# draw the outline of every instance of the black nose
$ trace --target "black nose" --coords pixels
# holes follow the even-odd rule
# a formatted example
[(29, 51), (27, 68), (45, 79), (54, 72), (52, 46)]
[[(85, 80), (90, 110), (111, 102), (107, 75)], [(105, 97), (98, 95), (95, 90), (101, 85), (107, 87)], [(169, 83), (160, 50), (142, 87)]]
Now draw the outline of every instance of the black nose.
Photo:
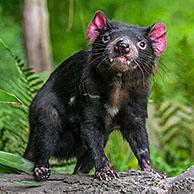
[(130, 49), (129, 47), (129, 43), (128, 39), (121, 39), (115, 44), (114, 49), (114, 51), (117, 53), (121, 54), (125, 54), (129, 53)]

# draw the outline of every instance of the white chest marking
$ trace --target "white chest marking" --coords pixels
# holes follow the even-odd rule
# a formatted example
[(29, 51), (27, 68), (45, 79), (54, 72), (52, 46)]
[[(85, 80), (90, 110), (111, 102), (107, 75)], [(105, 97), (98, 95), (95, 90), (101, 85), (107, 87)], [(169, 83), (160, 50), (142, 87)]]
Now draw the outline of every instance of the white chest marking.
[(117, 107), (110, 107), (109, 105), (105, 104), (105, 107), (107, 111), (110, 115), (112, 117), (116, 116), (118, 114), (119, 110), (119, 108)]
[(68, 104), (71, 106), (75, 104), (75, 101), (76, 97), (74, 96), (72, 96), (69, 101)]
[(87, 96), (91, 98), (100, 98), (100, 96), (98, 95), (94, 95), (87, 93), (82, 94), (85, 96)]

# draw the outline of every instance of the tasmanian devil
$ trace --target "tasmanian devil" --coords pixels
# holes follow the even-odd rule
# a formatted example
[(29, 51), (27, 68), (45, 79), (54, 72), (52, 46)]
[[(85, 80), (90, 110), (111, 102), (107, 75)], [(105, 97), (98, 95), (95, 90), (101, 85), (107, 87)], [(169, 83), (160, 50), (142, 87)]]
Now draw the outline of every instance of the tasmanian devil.
[(156, 63), (158, 58), (164, 51), (166, 47), (166, 30), (163, 23), (157, 23), (147, 27), (140, 27), (109, 20), (102, 11), (97, 11), (87, 30), (87, 35), (90, 47), (75, 54), (63, 62), (51, 75), (32, 101), (29, 111), (30, 134), (29, 141), (24, 157), (30, 159), (35, 162), (34, 175), (37, 180), (44, 180), (48, 178), (50, 174), (48, 157), (53, 156), (63, 159), (68, 159), (74, 157), (78, 160), (74, 170), (74, 174), (88, 173), (94, 166), (96, 171), (95, 174), (97, 178), (106, 180), (117, 177), (117, 173), (113, 171), (104, 152), (104, 148), (110, 134), (114, 129), (118, 129), (129, 144), (138, 160), (142, 170), (155, 172), (151, 164), (148, 139), (145, 125), (147, 116), (147, 106), (149, 91), (150, 80), (156, 69)]

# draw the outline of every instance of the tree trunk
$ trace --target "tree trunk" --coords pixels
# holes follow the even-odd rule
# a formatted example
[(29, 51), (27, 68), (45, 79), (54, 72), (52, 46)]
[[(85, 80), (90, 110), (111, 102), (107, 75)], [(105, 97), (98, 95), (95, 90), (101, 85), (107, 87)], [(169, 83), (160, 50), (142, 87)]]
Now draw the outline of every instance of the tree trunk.
[[(6, 193), (13, 194), (11, 193), (34, 194), (41, 194), (45, 193), (50, 194), (59, 194), (63, 193), (68, 194), (194, 194), (194, 165), (181, 175), (175, 177), (160, 179), (158, 175), (150, 173), (132, 170), (127, 173), (120, 173), (120, 178), (109, 181), (100, 181), (96, 179), (92, 176), (82, 175), (65, 175), (53, 174), (46, 182), (41, 182), (41, 186), (33, 187), (22, 187), (21, 185), (22, 181), (29, 181), (33, 180), (32, 175), (28, 175), (24, 174), (18, 175), (13, 174), (9, 175), (0, 175), (0, 193)], [(16, 180), (18, 185), (16, 187)]]
[(50, 46), (49, 25), (49, 21), (47, 5), (47, 1), (45, 0), (25, 0), (25, 3), (23, 13), (23, 27), (24, 41), (26, 56), (28, 66), (34, 70), (36, 72), (40, 72), (44, 70), (49, 70), (51, 66), (51, 50)]

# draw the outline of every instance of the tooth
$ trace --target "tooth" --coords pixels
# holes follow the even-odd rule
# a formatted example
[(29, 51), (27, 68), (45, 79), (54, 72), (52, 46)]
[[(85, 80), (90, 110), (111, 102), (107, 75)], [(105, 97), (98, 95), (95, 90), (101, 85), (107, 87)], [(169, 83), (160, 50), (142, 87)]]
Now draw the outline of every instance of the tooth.
[(130, 61), (128, 59), (127, 62), (128, 66), (130, 63)]
[(113, 62), (113, 59), (111, 57), (110, 62)]

